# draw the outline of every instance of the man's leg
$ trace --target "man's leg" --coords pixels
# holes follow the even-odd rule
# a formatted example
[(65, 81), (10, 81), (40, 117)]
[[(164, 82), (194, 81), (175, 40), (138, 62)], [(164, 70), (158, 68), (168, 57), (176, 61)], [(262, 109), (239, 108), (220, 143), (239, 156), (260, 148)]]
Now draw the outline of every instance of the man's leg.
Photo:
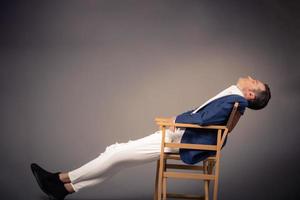
[[(67, 186), (71, 186), (71, 190), (77, 192), (81, 189), (101, 183), (114, 175), (122, 169), (129, 167), (138, 165), (153, 161), (158, 160), (160, 155), (161, 141), (161, 130), (143, 138), (125, 143), (116, 143), (107, 147), (105, 152), (101, 153), (98, 157), (82, 166), (72, 171), (60, 174), (61, 180), (66, 182), (70, 181)], [(167, 134), (167, 138), (168, 138), (170, 134)]]

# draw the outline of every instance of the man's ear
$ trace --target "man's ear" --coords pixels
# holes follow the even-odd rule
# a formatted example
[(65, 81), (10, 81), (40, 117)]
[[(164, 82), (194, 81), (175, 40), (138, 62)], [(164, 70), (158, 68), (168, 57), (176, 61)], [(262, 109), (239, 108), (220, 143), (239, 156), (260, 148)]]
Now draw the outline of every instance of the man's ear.
[(253, 91), (249, 90), (247, 90), (246, 93), (246, 98), (247, 100), (251, 100), (255, 99), (255, 93)]

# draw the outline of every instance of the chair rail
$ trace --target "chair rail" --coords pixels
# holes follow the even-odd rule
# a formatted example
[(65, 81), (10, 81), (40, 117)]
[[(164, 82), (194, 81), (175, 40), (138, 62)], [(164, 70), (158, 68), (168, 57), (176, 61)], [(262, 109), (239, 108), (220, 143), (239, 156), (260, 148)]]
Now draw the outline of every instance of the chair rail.
[(215, 129), (220, 130), (218, 129), (226, 130), (227, 128), (226, 126), (220, 125), (211, 125), (203, 126), (195, 124), (179, 123), (175, 123), (167, 121), (164, 121), (163, 118), (158, 118), (161, 120), (156, 120), (156, 124), (160, 126), (172, 126), (186, 128), (194, 128), (211, 129)]
[(206, 150), (217, 151), (217, 145), (208, 145), (198, 144), (182, 143), (165, 143), (164, 147), (177, 148), (185, 149), (202, 150)]

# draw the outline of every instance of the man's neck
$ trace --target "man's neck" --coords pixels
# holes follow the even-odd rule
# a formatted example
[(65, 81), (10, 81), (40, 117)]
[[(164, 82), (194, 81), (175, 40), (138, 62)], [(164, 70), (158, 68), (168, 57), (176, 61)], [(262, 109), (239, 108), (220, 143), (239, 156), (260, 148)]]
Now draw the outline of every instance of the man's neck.
[(236, 85), (237, 87), (243, 94), (245, 96), (242, 86), (238, 83)]

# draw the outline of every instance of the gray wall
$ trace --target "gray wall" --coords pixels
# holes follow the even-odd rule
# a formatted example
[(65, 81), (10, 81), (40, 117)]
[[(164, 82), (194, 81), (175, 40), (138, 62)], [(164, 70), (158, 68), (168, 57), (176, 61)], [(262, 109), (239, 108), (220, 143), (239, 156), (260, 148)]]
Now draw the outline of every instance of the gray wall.
[[(158, 130), (153, 120), (157, 116), (174, 116), (199, 105), (220, 91), (235, 83), (240, 76), (250, 75), (269, 84), (272, 92), (272, 98), (267, 108), (260, 111), (247, 110), (222, 151), (219, 194), (221, 199), (299, 199), (299, 152), (299, 132), (296, 126), (299, 118), (299, 63), (297, 58), (299, 51), (299, 28), (298, 3), (291, 1), (277, 1), (81, 1), (64, 1), (1, 3), (0, 61), (1, 113), (1, 170), (0, 189), (1, 199), (46, 199), (35, 182), (30, 170), (30, 163), (35, 162), (51, 171), (66, 171), (74, 169), (95, 158), (110, 144), (141, 138)], [(72, 199), (151, 199), (154, 186), (155, 162), (124, 170), (105, 183), (81, 191), (68, 198)], [(202, 184), (189, 181), (185, 182), (171, 182), (172, 187), (181, 192), (198, 192)]]

